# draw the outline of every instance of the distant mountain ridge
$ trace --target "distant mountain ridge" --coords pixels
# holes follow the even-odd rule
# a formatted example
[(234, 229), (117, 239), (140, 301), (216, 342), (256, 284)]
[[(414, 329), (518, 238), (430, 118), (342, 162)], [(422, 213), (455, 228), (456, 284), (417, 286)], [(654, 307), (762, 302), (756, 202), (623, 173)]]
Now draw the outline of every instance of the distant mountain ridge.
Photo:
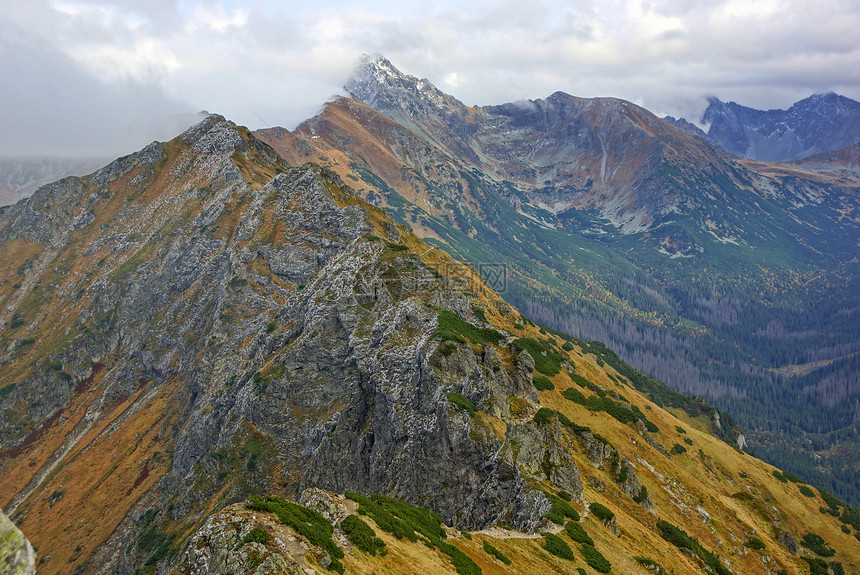
[(90, 173), (109, 162), (110, 158), (60, 158), (44, 157), (42, 158), (0, 158), (0, 206), (12, 204), (24, 197), (33, 193), (38, 187), (72, 175), (79, 176)]
[[(788, 109), (759, 110), (731, 102), (726, 103), (716, 98), (711, 98), (701, 120), (708, 127), (706, 139), (732, 154), (743, 158), (764, 161), (790, 161), (841, 148), (860, 141), (860, 102), (831, 92), (824, 94), (816, 94), (797, 102)], [(683, 126), (686, 120), (671, 119), (676, 125)]]

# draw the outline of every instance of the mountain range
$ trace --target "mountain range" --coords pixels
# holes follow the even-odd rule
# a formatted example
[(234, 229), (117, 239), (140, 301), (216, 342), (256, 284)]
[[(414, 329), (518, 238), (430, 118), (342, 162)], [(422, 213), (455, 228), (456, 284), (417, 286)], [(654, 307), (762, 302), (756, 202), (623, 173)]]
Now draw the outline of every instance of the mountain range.
[[(857, 573), (855, 548), (860, 535), (856, 474), (838, 464), (856, 462), (856, 299), (857, 192), (856, 151), (849, 148), (785, 165), (741, 160), (628, 102), (554, 94), (545, 100), (479, 108), (468, 107), (379, 57), (365, 57), (346, 87), (354, 98), (339, 98), (296, 129), (249, 130), (212, 115), (171, 141), (153, 144), (85, 176), (65, 178), (0, 211), (0, 505), (34, 544), (40, 573), (426, 572), (489, 573), (602, 572)], [(751, 448), (773, 459), (792, 448), (794, 463), (817, 457), (813, 488), (795, 473), (781, 471), (745, 452)], [(721, 409), (660, 384), (660, 364), (674, 388), (709, 396)]]
[(758, 110), (740, 105), (734, 102), (725, 103), (712, 97), (699, 123), (708, 126), (707, 133), (684, 119), (666, 118), (690, 133), (700, 136), (731, 154), (743, 158), (764, 161), (791, 161), (856, 144), (860, 138), (860, 102), (832, 93), (816, 94), (795, 103), (787, 110)]

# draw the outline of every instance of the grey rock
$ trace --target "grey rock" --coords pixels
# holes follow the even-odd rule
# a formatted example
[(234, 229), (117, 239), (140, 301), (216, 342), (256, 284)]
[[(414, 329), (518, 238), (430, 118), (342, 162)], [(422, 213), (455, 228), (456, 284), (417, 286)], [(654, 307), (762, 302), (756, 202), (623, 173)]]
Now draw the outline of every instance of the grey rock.
[(236, 522), (231, 509), (212, 515), (193, 535), (179, 558), (177, 567), (173, 572), (183, 575), (232, 575), (238, 573), (246, 573), (256, 575), (301, 575), (303, 571), (300, 562), (281, 544), (280, 546), (270, 533), (270, 542), (265, 545), (253, 542), (242, 545), (240, 540), (254, 527), (268, 528), (265, 524), (254, 521), (246, 521)]
[(792, 555), (796, 556), (798, 551), (798, 544), (796, 540), (793, 535), (786, 531), (781, 531), (777, 536), (777, 542), (790, 552)]
[[(635, 465), (626, 457), (621, 457), (619, 468), (619, 476), (626, 476), (625, 480), (619, 483), (619, 487), (623, 493), (632, 498), (636, 498), (639, 494), (642, 488), (640, 481), (635, 471)], [(648, 496), (638, 503), (648, 511), (654, 511), (653, 501)], [(622, 474), (621, 469), (627, 470)]]
[(32, 546), (24, 535), (0, 509), (0, 572), (9, 575), (32, 575), (36, 573), (35, 564), (36, 556)]
[(512, 464), (524, 470), (527, 474), (544, 479), (548, 479), (561, 489), (567, 491), (575, 500), (581, 496), (583, 488), (579, 471), (574, 463), (569, 450), (564, 447), (570, 442), (566, 437), (567, 431), (557, 421), (540, 426), (530, 424), (510, 426), (508, 432), (508, 442), (506, 452), (511, 454)]

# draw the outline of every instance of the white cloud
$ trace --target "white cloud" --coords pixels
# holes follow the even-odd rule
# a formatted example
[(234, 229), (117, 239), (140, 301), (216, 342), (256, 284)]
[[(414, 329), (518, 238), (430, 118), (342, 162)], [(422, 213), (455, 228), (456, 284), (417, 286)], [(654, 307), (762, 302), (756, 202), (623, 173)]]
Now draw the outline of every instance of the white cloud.
[[(265, 0), (32, 0), (26, 3), (4, 0), (1, 21), (48, 47), (40, 55), (57, 65), (71, 58), (78, 81), (70, 93), (98, 124), (99, 107), (87, 106), (87, 100), (100, 101), (97, 92), (113, 89), (123, 92), (132, 83), (160, 104), (147, 106), (131, 95), (124, 96), (143, 109), (175, 108), (175, 101), (188, 102), (188, 110), (209, 109), (252, 127), (276, 123), (290, 128), (318, 110), (323, 101), (339, 90), (359, 53), (383, 53), (405, 72), (427, 78), (470, 105), (544, 97), (558, 90), (585, 97), (616, 96), (645, 105), (657, 113), (693, 116), (700, 112), (706, 95), (762, 108), (784, 107), (816, 91), (833, 90), (860, 100), (860, 47), (855, 40), (860, 24), (860, 9), (853, 0), (812, 1), (808, 0), (719, 0), (705, 3), (692, 0), (546, 0), (535, 2), (478, 0), (467, 7), (449, 0), (428, 4), (335, 0), (323, 3)], [(19, 69), (25, 83), (49, 83), (62, 91), (63, 74), (51, 80), (41, 79), (52, 66)], [(41, 99), (20, 100), (37, 117)]]

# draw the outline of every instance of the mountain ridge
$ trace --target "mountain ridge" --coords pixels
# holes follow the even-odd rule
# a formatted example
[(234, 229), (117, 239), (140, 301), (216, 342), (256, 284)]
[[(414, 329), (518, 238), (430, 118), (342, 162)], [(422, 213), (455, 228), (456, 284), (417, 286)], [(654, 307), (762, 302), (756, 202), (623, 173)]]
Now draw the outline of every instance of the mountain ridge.
[[(731, 102), (725, 103), (715, 97), (709, 98), (708, 104), (700, 123), (709, 126), (704, 138), (730, 153), (743, 158), (762, 161), (790, 161), (844, 147), (856, 143), (860, 137), (860, 103), (843, 96), (830, 92), (810, 96), (795, 103), (787, 109), (758, 110)], [(671, 119), (677, 123), (687, 121)]]

